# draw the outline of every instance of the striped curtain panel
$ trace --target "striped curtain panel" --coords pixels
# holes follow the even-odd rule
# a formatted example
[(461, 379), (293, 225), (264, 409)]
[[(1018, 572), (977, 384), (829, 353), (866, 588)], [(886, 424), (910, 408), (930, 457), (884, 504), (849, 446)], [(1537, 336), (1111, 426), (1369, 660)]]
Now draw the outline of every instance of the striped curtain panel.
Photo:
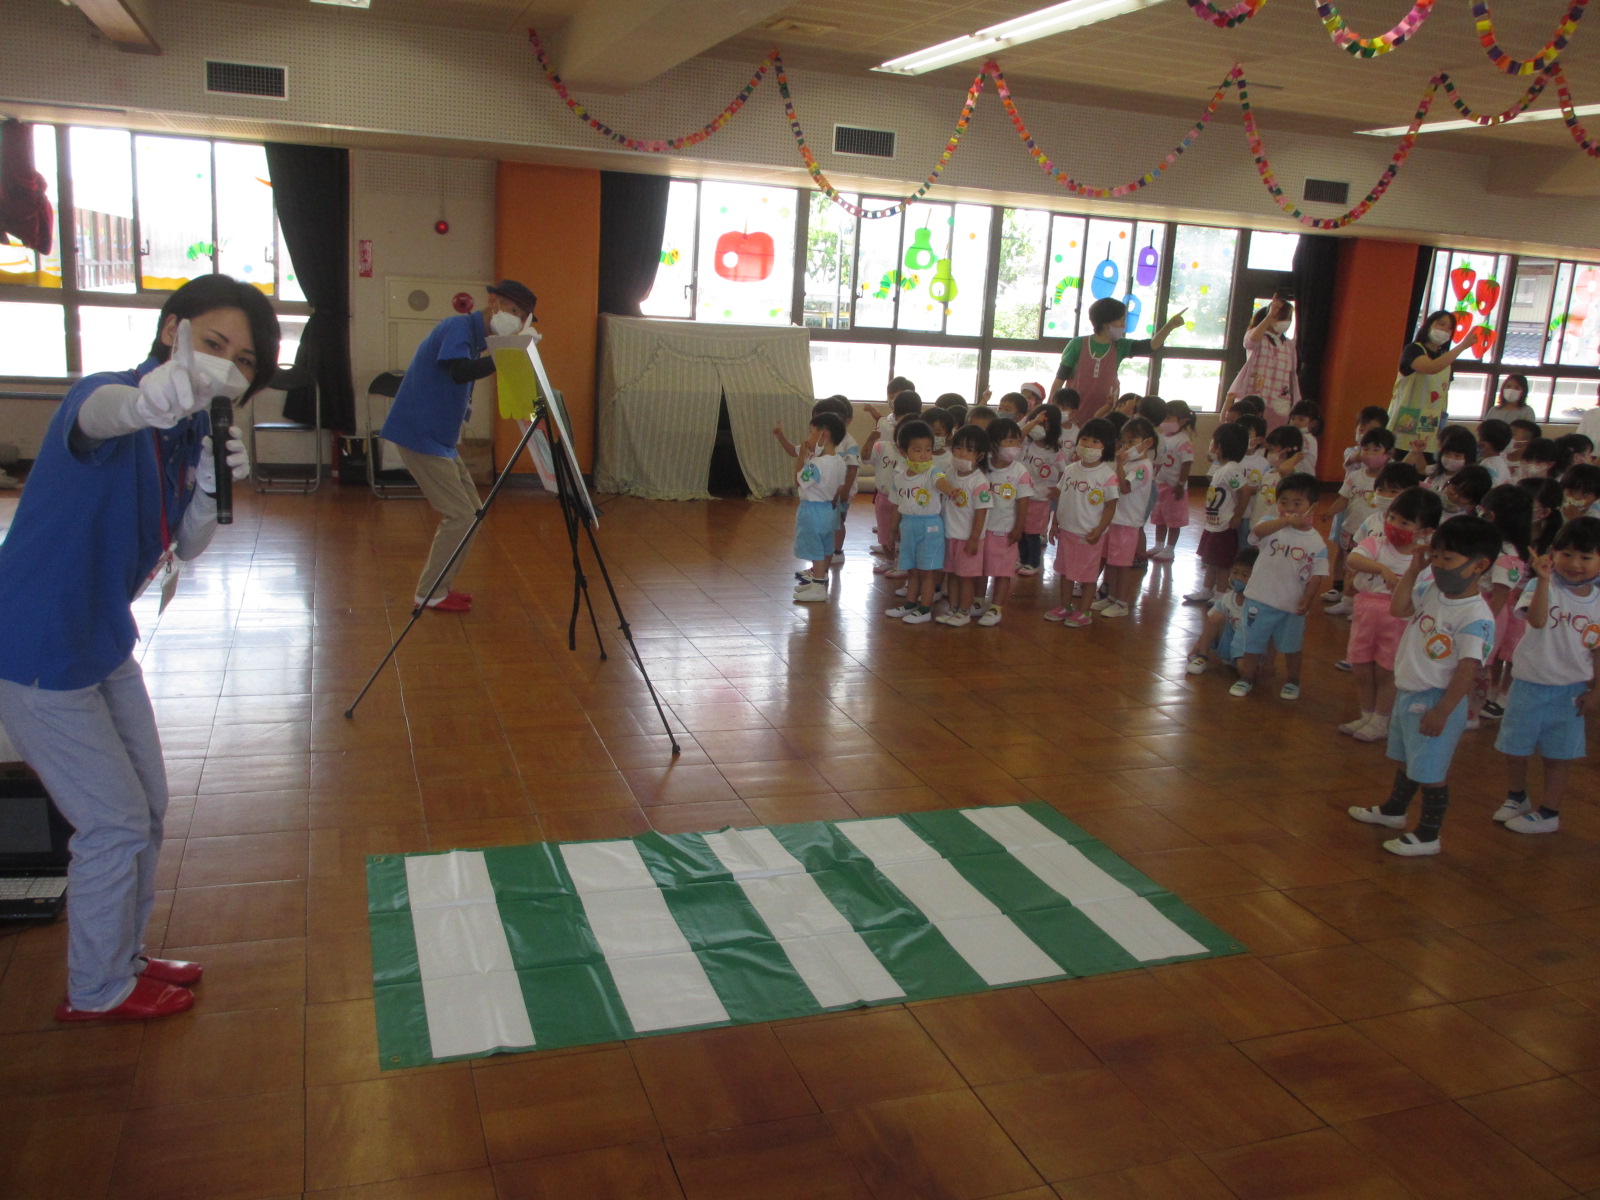
[(802, 437), (813, 401), (808, 336), (806, 329), (711, 325), (606, 316), (602, 320), (602, 353), (599, 407), (599, 453), (596, 466), (597, 490), (657, 499), (704, 499), (722, 399), (726, 398), (736, 450), (753, 499), (793, 489), (793, 465), (772, 436), (773, 426), (781, 421), (793, 440)]

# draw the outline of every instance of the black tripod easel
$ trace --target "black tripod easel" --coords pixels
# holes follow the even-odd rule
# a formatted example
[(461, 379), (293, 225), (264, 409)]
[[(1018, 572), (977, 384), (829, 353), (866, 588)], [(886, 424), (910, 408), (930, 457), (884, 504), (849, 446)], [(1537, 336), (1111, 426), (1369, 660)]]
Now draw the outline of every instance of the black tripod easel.
[[(568, 629), (568, 649), (577, 650), (576, 630), (581, 606), (586, 607), (596, 638), (601, 661), (609, 660), (593, 606), (581, 557), (579, 531), (584, 532), (617, 617), (619, 626), (634, 662), (641, 673), (670, 744), (674, 758), (682, 753), (636, 644), (595, 537), (593, 512), (566, 447), (561, 444), (558, 423), (552, 419), (546, 388), (537, 397), (533, 414), (516, 448), (475, 513), (473, 522), (426, 593), (432, 596), (466, 548), (542, 422), (549, 433), (556, 490), (569, 543), (574, 580), (572, 605)], [(344, 715), (349, 719), (426, 608), (421, 603), (414, 608), (408, 622)]]

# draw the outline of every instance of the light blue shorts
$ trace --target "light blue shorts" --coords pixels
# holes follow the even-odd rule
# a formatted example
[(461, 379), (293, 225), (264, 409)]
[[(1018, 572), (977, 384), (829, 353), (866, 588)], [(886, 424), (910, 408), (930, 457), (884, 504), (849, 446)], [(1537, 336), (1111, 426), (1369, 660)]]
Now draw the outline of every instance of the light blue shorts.
[(1259, 602), (1246, 599), (1243, 606), (1245, 614), (1242, 621), (1243, 653), (1262, 654), (1273, 646), (1282, 653), (1295, 653), (1302, 650), (1305, 626), (1305, 615), (1277, 609)]
[(1242, 622), (1238, 623), (1231, 622), (1226, 619), (1215, 643), (1214, 650), (1218, 657), (1228, 664), (1236, 663), (1243, 652)]
[(837, 514), (833, 504), (826, 501), (801, 501), (797, 511), (794, 553), (797, 558), (811, 562), (818, 562), (832, 557), (835, 549), (834, 533), (837, 526)]
[(1406, 776), (1419, 784), (1436, 785), (1445, 783), (1457, 744), (1468, 722), (1469, 699), (1465, 697), (1447, 719), (1443, 732), (1437, 737), (1424, 737), (1419, 728), (1423, 716), (1443, 698), (1446, 689), (1432, 689), (1419, 692), (1397, 691), (1388, 733), (1387, 754), (1390, 759), (1404, 764)]
[(1513, 679), (1495, 748), (1505, 754), (1523, 758), (1538, 753), (1544, 758), (1560, 760), (1581, 759), (1586, 755), (1585, 724), (1575, 702), (1588, 690), (1589, 684), (1547, 685)]
[(899, 524), (900, 549), (898, 567), (902, 570), (941, 570), (944, 565), (946, 541), (942, 516), (937, 515), (917, 516), (902, 515)]

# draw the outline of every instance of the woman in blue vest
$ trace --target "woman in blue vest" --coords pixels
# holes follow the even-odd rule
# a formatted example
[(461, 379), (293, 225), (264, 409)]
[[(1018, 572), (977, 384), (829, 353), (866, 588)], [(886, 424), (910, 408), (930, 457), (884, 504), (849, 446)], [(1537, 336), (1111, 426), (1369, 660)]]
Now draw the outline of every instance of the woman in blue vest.
[[(187, 1010), (202, 970), (195, 964), (146, 957), (141, 940), (151, 911), (168, 793), (161, 748), (139, 664), (132, 653), (138, 634), (129, 606), (147, 585), (159, 579), (164, 598), (175, 581), (176, 561), (194, 558), (216, 531), (216, 485), (208, 407), (217, 395), (239, 400), (264, 387), (275, 370), (280, 328), (270, 305), (257, 288), (217, 274), (190, 281), (162, 307), (149, 359), (133, 370), (87, 375), (67, 392), (45, 436), (0, 554), (0, 722), (75, 830), (68, 879), (68, 994), (56, 1012), (57, 1020), (142, 1020)], [(234, 479), (247, 477), (249, 466), (239, 428), (230, 428), (227, 461)]]

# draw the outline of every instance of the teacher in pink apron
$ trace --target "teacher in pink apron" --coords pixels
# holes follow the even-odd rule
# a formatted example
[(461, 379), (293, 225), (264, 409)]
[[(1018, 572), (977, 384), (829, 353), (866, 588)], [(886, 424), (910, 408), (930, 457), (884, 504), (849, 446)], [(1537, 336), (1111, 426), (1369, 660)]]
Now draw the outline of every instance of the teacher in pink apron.
[(1121, 362), (1128, 358), (1146, 356), (1163, 345), (1170, 333), (1183, 324), (1184, 309), (1175, 314), (1149, 339), (1131, 339), (1126, 336), (1127, 308), (1121, 301), (1108, 297), (1096, 301), (1088, 308), (1088, 316), (1094, 331), (1091, 336), (1072, 338), (1066, 345), (1051, 391), (1050, 400), (1064, 387), (1073, 387), (1080, 396), (1079, 412), (1087, 418), (1100, 413), (1102, 407), (1114, 404), (1120, 394), (1118, 372)]
[(1440, 310), (1429, 314), (1419, 329), (1416, 337), (1403, 351), (1389, 411), (1389, 428), (1396, 438), (1396, 449), (1404, 453), (1437, 454), (1438, 432), (1446, 414), (1453, 364), (1471, 343), (1468, 338), (1452, 349), (1448, 347), (1456, 324), (1451, 312)]
[(1298, 378), (1298, 357), (1295, 339), (1285, 336), (1293, 321), (1293, 306), (1286, 300), (1276, 295), (1268, 307), (1257, 314), (1242, 339), (1247, 361), (1228, 387), (1227, 398), (1228, 403), (1248, 395), (1260, 395), (1266, 406), (1264, 415), (1269, 431), (1287, 423), (1290, 410), (1301, 400)]

